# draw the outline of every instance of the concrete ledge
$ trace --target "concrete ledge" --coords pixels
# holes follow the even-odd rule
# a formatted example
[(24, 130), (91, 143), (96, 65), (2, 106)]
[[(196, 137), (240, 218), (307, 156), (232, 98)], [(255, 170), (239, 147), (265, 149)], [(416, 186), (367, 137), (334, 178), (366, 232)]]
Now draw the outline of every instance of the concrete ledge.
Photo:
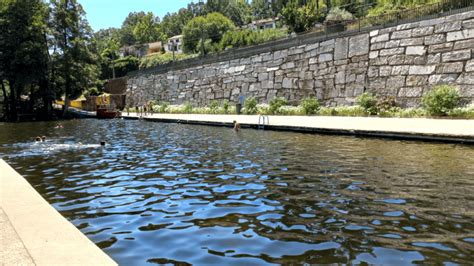
[[(390, 118), (368, 117), (342, 117), (320, 116), (265, 116), (270, 122), (263, 127), (268, 130), (291, 131), (323, 134), (350, 135), (368, 137), (375, 137), (412, 140), (433, 141), (456, 143), (474, 144), (474, 120), (437, 119), (419, 118)], [(235, 120), (239, 122), (243, 128), (259, 128), (259, 115), (210, 115), (188, 114), (153, 114), (142, 117), (144, 120), (161, 122), (194, 124), (214, 126), (232, 126), (232, 122)], [(126, 119), (137, 119), (141, 118), (137, 114), (133, 113), (128, 114), (124, 113), (123, 116)]]
[(2, 225), (1, 236), (1, 251), (2, 264), (8, 262), (23, 264), (50, 265), (117, 265), (114, 261), (60, 214), (45, 200), (40, 196), (28, 182), (5, 162), (0, 159), (0, 206), (2, 210), (0, 220)]

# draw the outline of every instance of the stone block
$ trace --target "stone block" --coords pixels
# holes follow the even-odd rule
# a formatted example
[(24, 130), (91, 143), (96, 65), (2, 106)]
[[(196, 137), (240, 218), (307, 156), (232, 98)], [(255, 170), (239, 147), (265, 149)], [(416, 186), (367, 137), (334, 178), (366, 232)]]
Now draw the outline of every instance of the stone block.
[(412, 75), (428, 75), (434, 73), (435, 71), (436, 66), (434, 65), (413, 65), (409, 67), (409, 74)]
[(370, 45), (370, 50), (379, 50), (385, 48), (385, 44), (387, 43), (383, 42), (380, 42), (382, 43), (377, 43)]
[(428, 76), (426, 75), (418, 76), (420, 75), (408, 75), (406, 79), (406, 86), (411, 86), (409, 87), (418, 86), (423, 86), (428, 84)]
[(471, 59), (471, 50), (461, 50), (457, 51), (449, 52), (442, 54), (442, 62), (449, 62), (466, 60)]
[(474, 28), (474, 19), (470, 19), (470, 20), (463, 21), (462, 24), (462, 28), (465, 29), (469, 29)]
[(384, 42), (389, 40), (389, 34), (387, 33), (385, 34), (379, 35), (375, 37), (371, 38), (370, 42), (373, 43)]
[(269, 80), (266, 80), (262, 82), (262, 88), (265, 89), (272, 89), (274, 86), (274, 82)]
[(391, 40), (393, 41), (389, 41), (385, 43), (385, 47), (386, 49), (391, 48), (396, 48), (400, 46), (400, 40)]
[(320, 54), (319, 57), (319, 62), (323, 62), (332, 61), (333, 59), (333, 55), (330, 53), (326, 53), (324, 54)]
[(369, 35), (367, 34), (362, 34), (350, 38), (349, 43), (349, 51), (348, 56), (351, 57), (361, 55), (368, 54), (369, 50)]
[(457, 41), (454, 44), (454, 50), (471, 49), (473, 49), (474, 47), (474, 38), (472, 39)]
[(378, 77), (379, 75), (379, 67), (376, 67), (372, 66), (368, 68), (367, 76), (370, 78)]
[(260, 82), (268, 80), (269, 75), (267, 74), (269, 73), (262, 73), (258, 74), (258, 81)]
[(469, 19), (474, 17), (474, 11), (466, 11), (468, 12), (459, 13), (445, 17), (445, 21), (456, 21)]
[(432, 75), (429, 77), (429, 81), (428, 81), (430, 85), (445, 84), (450, 84), (454, 82), (455, 82), (458, 77), (458, 74), (435, 74), (437, 75)]
[(407, 65), (401, 65), (399, 66), (394, 66), (392, 67), (392, 71), (391, 75), (407, 75), (409, 72), (409, 66)]
[(391, 36), (391, 40), (402, 39), (404, 39), (412, 37), (412, 30), (404, 30), (402, 31), (397, 31), (393, 32)]
[(334, 58), (335, 60), (346, 59), (348, 54), (348, 38), (340, 38), (336, 39), (335, 43)]
[(392, 71), (392, 67), (390, 66), (381, 66), (379, 71), (379, 75), (382, 76), (391, 76)]
[(296, 87), (296, 83), (295, 79), (285, 78), (283, 78), (282, 87), (285, 89), (289, 89), (294, 88)]
[(426, 20), (420, 21), (419, 27), (420, 25), (420, 27), (431, 26), (441, 24), (445, 22), (445, 18), (441, 17), (443, 18), (432, 19), (430, 20)]
[(474, 38), (474, 29), (464, 29), (464, 30), (452, 32), (448, 32), (447, 35), (447, 40), (448, 42), (467, 39)]
[[(474, 72), (474, 59), (472, 60), (470, 60), (466, 62), (465, 71), (468, 72)], [(470, 74), (473, 75), (474, 75), (474, 74)]]
[(386, 86), (389, 87), (387, 88), (392, 90), (395, 88), (397, 89), (405, 86), (405, 76), (392, 76), (387, 79)]
[(408, 46), (406, 49), (406, 54), (409, 55), (424, 55), (426, 52), (425, 46)]
[(285, 63), (281, 65), (281, 69), (290, 69), (295, 68), (295, 63), (293, 62), (289, 62)]
[(440, 24), (435, 25), (434, 33), (441, 33), (455, 31), (461, 30), (462, 24), (462, 22), (460, 21), (451, 21), (453, 22), (448, 22)]
[(439, 74), (440, 74), (459, 73), (463, 71), (464, 65), (464, 63), (462, 62), (456, 62), (452, 63), (442, 63), (437, 66), (436, 73)]
[(405, 52), (405, 48), (403, 47), (399, 48), (385, 49), (384, 49), (379, 52), (379, 55), (382, 56), (388, 56), (392, 55), (403, 54)]
[(378, 57), (379, 53), (379, 51), (371, 51), (369, 54), (369, 59), (373, 59)]
[(419, 27), (412, 30), (412, 37), (419, 37), (433, 34), (434, 30), (434, 27), (432, 26), (427, 26), (425, 27)]
[(424, 38), (424, 41), (425, 45), (429, 45), (442, 43), (446, 42), (446, 35), (444, 34), (437, 34), (433, 35), (427, 36)]
[(453, 46), (453, 42), (448, 42), (446, 43), (437, 44), (433, 45), (430, 45), (428, 48), (429, 53), (433, 53), (448, 52), (452, 50)]
[(424, 43), (424, 38), (422, 37), (418, 37), (420, 38), (414, 38), (404, 39), (400, 40), (400, 46), (408, 46), (423, 45)]
[(345, 71), (339, 71), (341, 72), (337, 72), (335, 78), (335, 84), (345, 84), (346, 80), (345, 79)]
[(463, 84), (470, 85), (474, 85), (474, 75), (471, 73), (462, 73), (456, 81), (457, 84)]
[(429, 54), (427, 58), (427, 64), (437, 64), (441, 62), (441, 53), (436, 53), (438, 54)]
[(369, 36), (372, 37), (377, 36), (379, 34), (379, 30), (372, 30), (374, 31), (370, 31)]
[(421, 97), (423, 92), (423, 87), (412, 87), (406, 88), (408, 87), (403, 87), (402, 89), (401, 87), (398, 93), (398, 97), (405, 97), (409, 98), (416, 97)]

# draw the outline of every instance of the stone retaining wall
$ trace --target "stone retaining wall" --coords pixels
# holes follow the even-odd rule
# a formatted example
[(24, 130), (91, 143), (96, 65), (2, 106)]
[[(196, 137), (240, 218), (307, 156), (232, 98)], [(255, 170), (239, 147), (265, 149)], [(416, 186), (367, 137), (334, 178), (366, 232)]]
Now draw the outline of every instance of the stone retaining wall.
[(232, 102), (238, 101), (239, 96), (254, 96), (261, 102), (267, 102), (277, 96), (281, 96), (296, 104), (303, 98), (309, 96), (316, 96), (327, 105), (353, 104), (357, 96), (365, 91), (371, 92), (377, 95), (393, 95), (401, 105), (407, 107), (419, 105), (421, 96), (431, 89), (434, 85), (446, 83), (456, 85), (466, 102), (474, 100), (474, 10), (454, 15), (381, 29), (355, 35), (302, 45), (276, 51), (262, 53), (247, 57), (168, 71), (164, 73), (146, 71), (136, 73), (127, 79), (127, 106), (141, 105), (150, 100), (166, 101), (177, 104), (189, 101), (195, 105), (205, 105), (211, 101), (228, 99)]

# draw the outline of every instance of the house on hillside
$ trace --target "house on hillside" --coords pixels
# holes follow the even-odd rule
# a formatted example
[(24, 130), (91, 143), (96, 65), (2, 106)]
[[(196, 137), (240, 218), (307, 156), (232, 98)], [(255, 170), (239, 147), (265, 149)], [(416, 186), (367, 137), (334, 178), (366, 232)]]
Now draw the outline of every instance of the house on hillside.
[(156, 53), (162, 51), (163, 47), (163, 45), (161, 41), (157, 41), (159, 42), (154, 42), (150, 43), (128, 46), (120, 48), (119, 52), (121, 57), (124, 57), (130, 55), (140, 58), (152, 53)]
[(275, 18), (270, 18), (252, 21), (253, 22), (249, 24), (244, 26), (244, 28), (247, 28), (255, 30), (272, 29), (278, 28), (277, 27), (277, 22), (281, 19), (277, 17)]
[(183, 35), (177, 35), (168, 39), (168, 42), (166, 46), (165, 47), (165, 51), (168, 52), (182, 53)]

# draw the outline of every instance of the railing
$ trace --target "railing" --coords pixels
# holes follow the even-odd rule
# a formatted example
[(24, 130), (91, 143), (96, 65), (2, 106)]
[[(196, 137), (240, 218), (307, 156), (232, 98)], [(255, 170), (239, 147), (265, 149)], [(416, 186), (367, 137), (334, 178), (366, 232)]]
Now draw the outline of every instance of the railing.
[(257, 54), (281, 50), (302, 45), (320, 42), (334, 38), (354, 35), (359, 33), (392, 26), (440, 17), (463, 12), (474, 10), (474, 0), (442, 0), (435, 3), (397, 12), (389, 13), (373, 17), (365, 17), (341, 23), (333, 24), (327, 24), (307, 32), (301, 33), (293, 37), (288, 37), (256, 45), (231, 49), (217, 53), (210, 54), (201, 57), (172, 62), (154, 67), (128, 73), (128, 76), (134, 76), (144, 74), (153, 74), (164, 73), (173, 70), (177, 70), (221, 61), (225, 61), (252, 56)]

